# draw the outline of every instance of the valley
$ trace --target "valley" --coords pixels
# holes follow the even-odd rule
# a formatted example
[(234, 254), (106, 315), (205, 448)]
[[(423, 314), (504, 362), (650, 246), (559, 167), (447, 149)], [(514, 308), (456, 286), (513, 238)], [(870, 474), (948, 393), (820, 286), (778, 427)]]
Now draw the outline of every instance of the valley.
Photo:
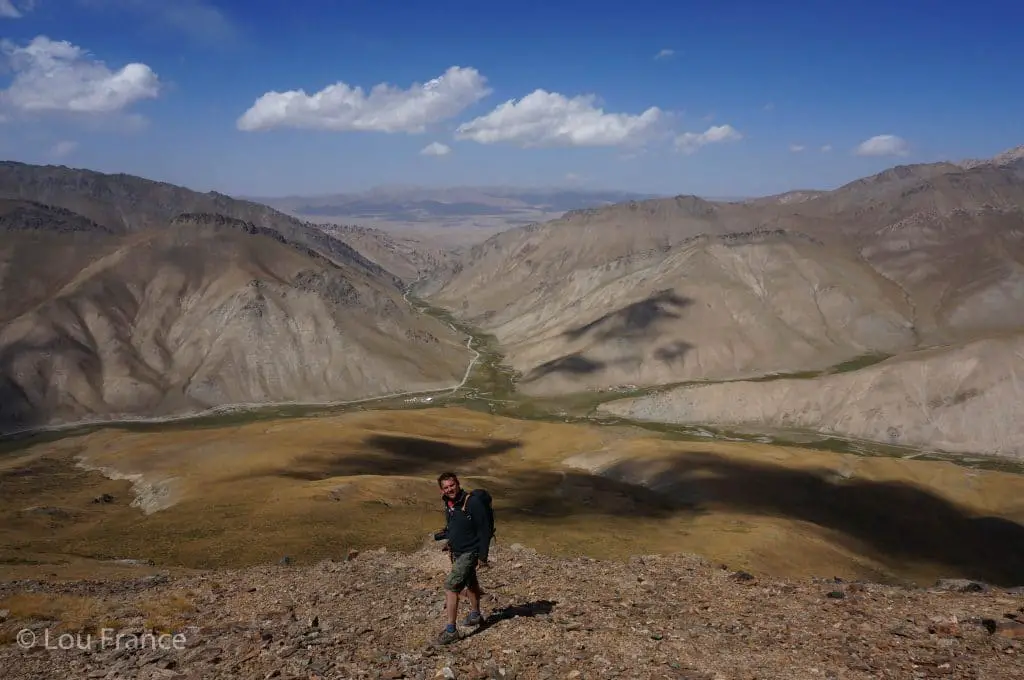
[[(537, 556), (556, 571), (576, 562), (626, 570), (641, 555), (719, 565), (719, 572), (777, 581), (885, 584), (906, 593), (960, 578), (1008, 593), (1024, 583), (1024, 459), (1017, 374), (1023, 325), (1017, 304), (1024, 214), (1013, 208), (960, 208), (974, 200), (969, 191), (944, 212), (895, 209), (873, 219), (858, 199), (856, 221), (841, 207), (855, 186), (780, 203), (712, 202), (688, 196), (567, 212), (553, 221), (509, 228), (469, 245), (449, 249), (369, 227), (315, 224), (224, 197), (201, 197), (133, 178), (125, 185), (136, 194), (114, 212), (76, 196), (75, 185), (121, 187), (107, 175), (45, 177), (16, 166), (17, 191), (0, 192), (3, 271), (0, 359), (4, 434), (0, 445), (0, 580), (46, 592), (99, 578), (105, 586), (234, 576), (246, 582), (271, 565), (305, 570), (392, 554), (423, 561), (431, 575), (444, 567), (431, 536), (442, 522), (435, 475), (455, 468), (466, 486), (490, 490), (499, 521), (495, 555)], [(16, 594), (0, 602), (15, 618), (0, 625), (0, 637), (25, 620), (60, 620), (69, 627), (94, 625), (94, 607), (44, 595), (25, 601)], [(944, 173), (965, 173), (956, 187), (1001, 176), (1015, 192), (1019, 169), (981, 164), (971, 170), (913, 169), (866, 183), (871, 196), (925, 176), (925, 191)], [(172, 195), (201, 212), (123, 212), (150, 195)], [(178, 629), (192, 618), (184, 610), (146, 603), (160, 611), (147, 619)], [(51, 206), (53, 181), (68, 187)]]

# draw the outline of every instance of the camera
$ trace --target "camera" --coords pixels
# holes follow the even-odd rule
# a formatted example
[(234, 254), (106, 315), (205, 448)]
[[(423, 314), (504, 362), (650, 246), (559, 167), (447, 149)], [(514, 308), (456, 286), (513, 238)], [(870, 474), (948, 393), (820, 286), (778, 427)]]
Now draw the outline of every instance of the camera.
[(433, 539), (436, 541), (441, 541), (447, 539), (448, 534), (447, 529), (443, 529), (433, 534)]

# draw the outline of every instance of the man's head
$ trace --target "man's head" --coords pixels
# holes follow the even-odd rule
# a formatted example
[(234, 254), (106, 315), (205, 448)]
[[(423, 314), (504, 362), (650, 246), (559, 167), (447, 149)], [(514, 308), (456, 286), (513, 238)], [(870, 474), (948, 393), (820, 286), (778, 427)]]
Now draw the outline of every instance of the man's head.
[(458, 496), (460, 489), (460, 484), (458, 478), (454, 472), (443, 472), (438, 478), (438, 483), (443, 495), (450, 499), (454, 499)]

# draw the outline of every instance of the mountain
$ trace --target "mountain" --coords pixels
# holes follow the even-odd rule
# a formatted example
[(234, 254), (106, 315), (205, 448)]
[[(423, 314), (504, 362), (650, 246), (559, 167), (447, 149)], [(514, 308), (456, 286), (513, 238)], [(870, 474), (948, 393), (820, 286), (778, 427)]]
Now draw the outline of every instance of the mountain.
[[(1013, 397), (1002, 409), (983, 409), (984, 403), (1017, 394), (1007, 375), (1024, 368), (1024, 353), (971, 343), (1005, 337), (1012, 347), (1024, 323), (1024, 162), (1011, 153), (968, 167), (952, 163), (897, 166), (830, 191), (800, 193), (740, 202), (714, 202), (687, 195), (569, 212), (557, 220), (508, 230), (472, 248), (448, 269), (422, 285), (423, 294), (495, 335), (520, 376), (519, 387), (529, 393), (551, 395), (622, 386), (667, 386), (675, 383), (739, 381), (700, 389), (701, 407), (695, 411), (689, 386), (677, 388), (678, 399), (663, 394), (640, 398), (626, 410), (664, 421), (739, 423), (752, 427), (790, 425), (899, 443), (948, 445), (956, 449), (1024, 456), (1024, 439), (999, 433), (997, 421), (1024, 422), (1024, 401)], [(750, 382), (782, 374), (805, 374), (948, 345), (948, 351), (855, 378), (823, 377), (796, 392), (786, 383)], [(947, 376), (933, 387), (962, 380), (965, 390), (942, 396), (921, 382), (920, 373)], [(918, 427), (903, 403), (923, 404), (926, 421), (945, 408), (942, 426)], [(846, 409), (830, 411), (814, 402), (819, 390), (828, 390)], [(890, 418), (891, 429), (861, 424)], [(999, 371), (978, 367), (999, 361)]]
[(169, 220), (182, 213), (203, 213), (218, 214), (251, 223), (278, 233), (289, 241), (319, 253), (336, 263), (350, 265), (363, 269), (372, 276), (390, 279), (392, 283), (399, 283), (389, 272), (369, 261), (349, 245), (298, 219), (261, 204), (237, 200), (216, 192), (200, 193), (174, 185), (123, 174), (106, 174), (84, 169), (73, 169), (62, 166), (36, 166), (10, 161), (0, 161), (0, 198), (19, 199), (62, 208), (90, 219), (109, 231), (130, 232), (166, 226)]
[(341, 240), (267, 207), (130, 176), (2, 162), (0, 172), (0, 432), (93, 419), (182, 415), (224, 405), (342, 401), (454, 386), (462, 376), (469, 358), (464, 338), (447, 325), (417, 312), (404, 300), (400, 280)]
[(653, 197), (648, 194), (609, 190), (495, 187), (456, 187), (436, 188), (397, 186), (375, 188), (365, 192), (310, 196), (262, 197), (252, 199), (294, 215), (312, 218), (370, 219), (391, 222), (431, 222), (458, 221), (480, 216), (499, 217), (522, 223), (576, 209), (607, 205), (623, 201)]
[(369, 260), (380, 265), (406, 283), (410, 283), (427, 274), (448, 266), (458, 251), (457, 247), (445, 247), (422, 237), (418, 238), (398, 231), (391, 232), (371, 227), (341, 224), (322, 224), (318, 227), (326, 233), (350, 245)]

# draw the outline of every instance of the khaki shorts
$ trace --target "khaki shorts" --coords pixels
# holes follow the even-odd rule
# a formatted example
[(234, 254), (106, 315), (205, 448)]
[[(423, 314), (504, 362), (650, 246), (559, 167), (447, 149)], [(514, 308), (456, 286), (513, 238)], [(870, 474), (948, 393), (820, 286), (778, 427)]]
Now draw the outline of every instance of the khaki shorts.
[(477, 552), (468, 552), (453, 556), (452, 568), (445, 582), (445, 589), (452, 592), (461, 592), (467, 585), (471, 589), (479, 589), (476, 567), (478, 556)]

